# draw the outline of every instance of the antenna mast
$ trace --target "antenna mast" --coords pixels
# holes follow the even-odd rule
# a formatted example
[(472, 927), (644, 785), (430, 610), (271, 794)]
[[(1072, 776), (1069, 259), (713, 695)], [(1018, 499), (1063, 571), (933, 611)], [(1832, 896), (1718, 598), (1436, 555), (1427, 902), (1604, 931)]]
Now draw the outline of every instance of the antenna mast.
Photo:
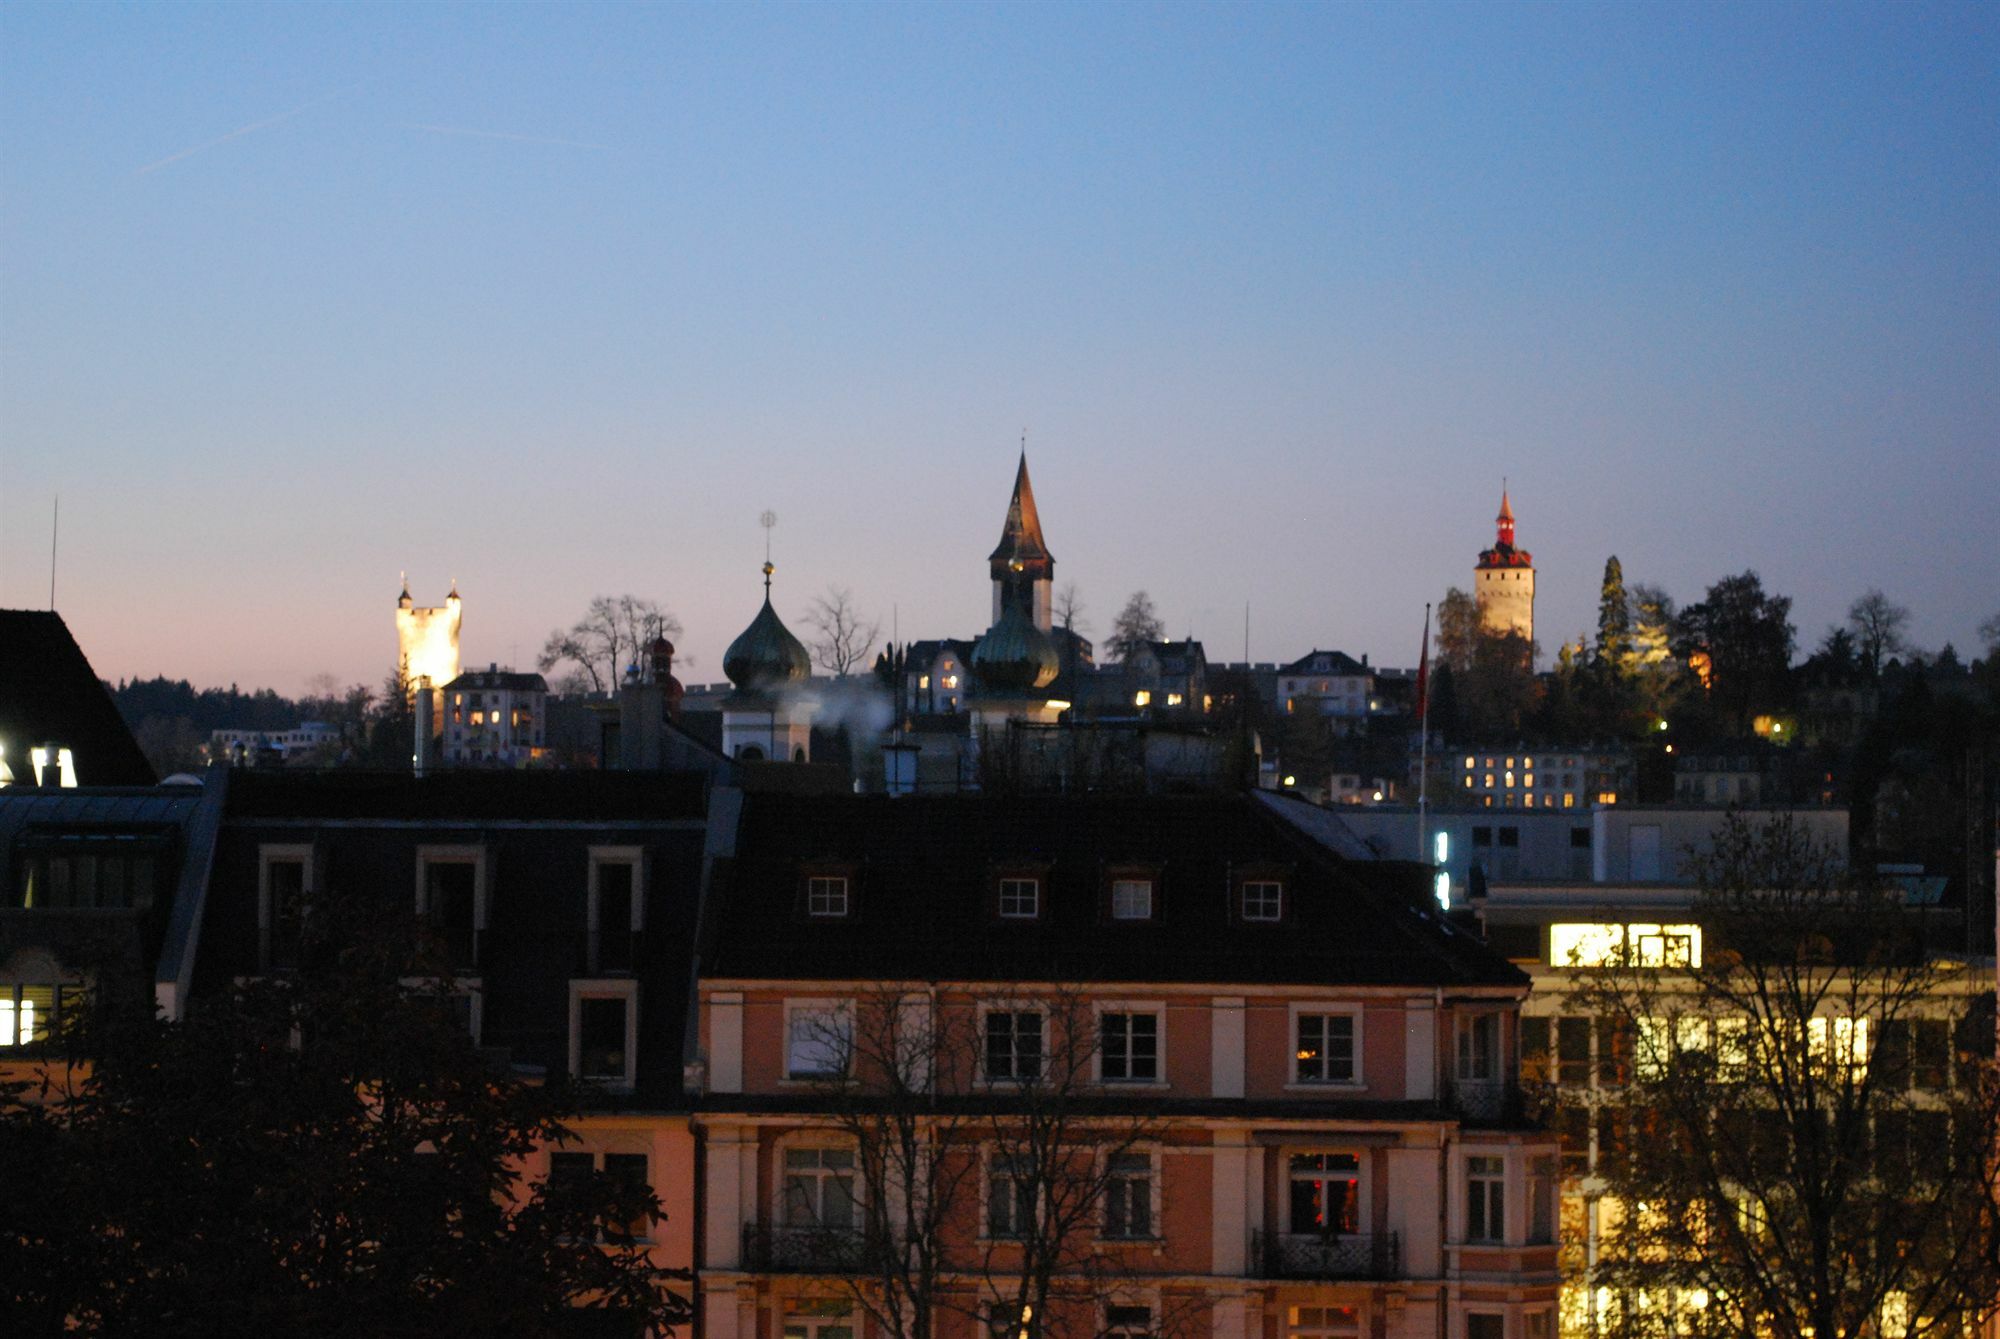
[(55, 608), (57, 549), (59, 530), (59, 493), (54, 498), (52, 521), (49, 608), (52, 613)]

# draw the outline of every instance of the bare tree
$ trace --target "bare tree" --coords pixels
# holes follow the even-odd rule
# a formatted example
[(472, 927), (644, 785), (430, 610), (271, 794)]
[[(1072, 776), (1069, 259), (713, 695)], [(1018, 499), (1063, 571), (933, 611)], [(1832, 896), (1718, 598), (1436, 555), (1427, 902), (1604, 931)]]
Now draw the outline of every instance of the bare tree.
[(591, 692), (605, 693), (616, 689), (625, 666), (643, 665), (643, 653), (657, 638), (678, 636), (682, 630), (679, 620), (653, 600), (629, 595), (594, 597), (583, 617), (567, 630), (552, 630), (538, 659), (538, 668), (545, 674), (565, 663), (575, 664), (588, 681)]
[[(1069, 986), (1017, 987), (973, 995), (919, 983), (884, 983), (808, 1024), (826, 1119), (851, 1147), (852, 1188), (828, 1211), (823, 1190), (819, 1216), (838, 1226), (806, 1225), (793, 1247), (815, 1250), (845, 1278), (852, 1302), (884, 1332), (905, 1339), (931, 1339), (939, 1313), (957, 1313), (980, 1325), (1003, 1324), (1010, 1339), (1096, 1339), (1099, 1309), (1134, 1280), (1119, 1254), (1098, 1249), (1103, 1240), (1148, 1240), (1155, 1234), (1161, 1206), (1146, 1147), (1162, 1130), (1143, 1102), (1118, 1102), (1099, 1084), (1106, 1026), (1081, 991)], [(1181, 1316), (1149, 1316), (1151, 1333), (1173, 1333)], [(785, 1204), (810, 1209), (804, 1189), (796, 1200), (788, 1180)], [(1129, 1037), (1113, 1041), (1121, 1064), (1131, 1053)]]
[(1088, 628), (1088, 623), (1083, 617), (1086, 607), (1076, 582), (1065, 582), (1056, 592), (1053, 604), (1053, 612), (1056, 624), (1072, 632)]
[(1896, 1335), (1908, 1339), (1973, 1331), (1992, 1310), (1997, 1287), (1991, 1170), (1995, 1125), (1991, 1022), (1957, 1036), (1992, 986), (1963, 961), (1932, 958), (1898, 898), (1854, 884), (1838, 859), (1789, 822), (1758, 826), (1733, 818), (1700, 865), (1699, 935), (1660, 926), (1652, 937), (1621, 927), (1577, 966), (1568, 1013), (1599, 1021), (1596, 1092), (1567, 1089), (1572, 1131), (1597, 1129), (1599, 1253), (1585, 1286), (1608, 1336), (1769, 1335), (1792, 1339)]
[(1163, 639), (1164, 627), (1147, 592), (1141, 589), (1132, 595), (1114, 621), (1109, 646), (1112, 657), (1121, 662), (1125, 661), (1145, 643)]
[(1854, 636), (1861, 663), (1871, 678), (1878, 676), (1883, 662), (1907, 649), (1904, 633), (1910, 618), (1910, 610), (1892, 602), (1878, 589), (1872, 589), (1854, 601), (1848, 612), (1848, 627)]
[(805, 622), (820, 635), (810, 645), (814, 659), (820, 666), (836, 676), (847, 676), (866, 663), (879, 634), (879, 620), (864, 619), (856, 610), (850, 588), (830, 585), (823, 594), (814, 598)]

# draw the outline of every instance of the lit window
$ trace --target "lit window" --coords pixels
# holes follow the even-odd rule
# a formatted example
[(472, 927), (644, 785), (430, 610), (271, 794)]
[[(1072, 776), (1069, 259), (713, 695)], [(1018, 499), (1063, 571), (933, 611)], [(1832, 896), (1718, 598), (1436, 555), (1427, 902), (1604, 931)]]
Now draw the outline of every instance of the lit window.
[(1159, 1071), (1160, 1019), (1155, 1012), (1106, 1012), (1100, 1016), (1100, 1078), (1109, 1083), (1158, 1081)]
[(1653, 968), (1693, 968), (1701, 966), (1701, 927), (1694, 924), (1635, 924), (1558, 923), (1550, 925), (1550, 965), (1561, 967), (1596, 967), (1622, 965)]
[(1004, 878), (999, 881), (998, 896), (998, 909), (1000, 917), (1011, 919), (1033, 919), (1039, 915), (1039, 880), (1034, 878)]
[(1184, 699), (1182, 694), (1178, 693), (1168, 693), (1166, 699), (1166, 705), (1170, 707), (1182, 705)]
[(1246, 921), (1274, 922), (1282, 919), (1284, 886), (1282, 882), (1267, 880), (1250, 880), (1242, 883), (1241, 894), (1242, 919)]
[(1486, 772), (1483, 776), (1483, 782), (1484, 788), (1489, 789), (1493, 788), (1495, 781), (1495, 774), (1491, 772)]
[(1513, 770), (1508, 770), (1503, 773), (1504, 779), (1504, 787), (1510, 789), (1514, 787), (1515, 783), (1515, 776)]
[(1467, 1158), (1467, 1220), (1466, 1241), (1479, 1243), (1498, 1243), (1504, 1240), (1504, 1159), (1494, 1156), (1475, 1156)]
[(838, 1076), (847, 1072), (852, 1046), (852, 1019), (847, 1010), (836, 1005), (805, 1005), (788, 1009), (787, 1038), (787, 1078), (808, 1079)]
[(846, 876), (810, 876), (807, 881), (807, 912), (810, 917), (844, 917), (849, 913), (848, 882)]
[(1144, 707), (1150, 705), (1152, 698), (1151, 691), (1141, 689), (1134, 692), (1134, 707)]
[(930, 686), (930, 678), (929, 674), (919, 675), (918, 686), (919, 690), (928, 690)]
[(1288, 1230), (1291, 1234), (1321, 1236), (1357, 1232), (1359, 1219), (1359, 1159), (1352, 1153), (1309, 1153), (1291, 1155), (1288, 1166)]
[(1153, 884), (1150, 879), (1119, 879), (1113, 881), (1111, 893), (1111, 915), (1114, 920), (1147, 920), (1152, 918)]
[(1532, 789), (1535, 784), (1534, 774), (1531, 772), (1524, 773), (1523, 782), (1524, 788)]
[(984, 1021), (984, 1054), (986, 1079), (994, 1081), (1033, 1081), (1042, 1077), (1043, 1017), (1039, 1012), (1031, 1010), (988, 1011)]
[(1473, 769), (1474, 765), (1474, 758), (1471, 756), (1466, 756), (1464, 763), (1465, 769), (1469, 771)]
[(60, 1008), (66, 995), (74, 997), (76, 987), (65, 989), (50, 985), (0, 984), (0, 1048), (28, 1047), (45, 1041), (56, 1031)]
[[(1104, 1237), (1120, 1239), (1144, 1239), (1152, 1236), (1152, 1161), (1149, 1154), (1138, 1152), (1113, 1154), (1108, 1161), (1104, 1198)], [(1135, 1336), (1146, 1334), (1146, 1308), (1111, 1308), (1115, 1326), (1118, 1312), (1136, 1312), (1136, 1322), (1116, 1327), (1116, 1331)]]
[(1572, 793), (1564, 793), (1562, 806), (1566, 809), (1575, 807), (1574, 806), (1576, 796)]
[(943, 686), (947, 689), (956, 689), (959, 685), (959, 680), (957, 675), (946, 675), (943, 680)]
[(1300, 1013), (1296, 1021), (1295, 1075), (1299, 1083), (1352, 1083), (1355, 1078), (1355, 1019), (1352, 1013)]

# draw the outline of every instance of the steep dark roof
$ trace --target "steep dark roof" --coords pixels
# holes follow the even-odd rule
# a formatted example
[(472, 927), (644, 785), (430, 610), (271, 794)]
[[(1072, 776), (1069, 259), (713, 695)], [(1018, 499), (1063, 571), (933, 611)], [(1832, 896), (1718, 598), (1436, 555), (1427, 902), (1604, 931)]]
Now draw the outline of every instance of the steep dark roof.
[(230, 818), (373, 819), (436, 822), (502, 820), (583, 822), (703, 818), (708, 778), (700, 774), (585, 771), (502, 771), (446, 770), (419, 778), (404, 774), (345, 770), (316, 772), (278, 769), (245, 769), (232, 776), (229, 804)]
[(28, 748), (53, 741), (72, 750), (78, 783), (83, 786), (152, 785), (158, 780), (108, 693), (58, 613), (44, 611), (0, 610), (0, 746), (18, 781), (27, 783)]
[(1017, 469), (1017, 476), (1004, 523), (1002, 538), (988, 559), (993, 563), (1022, 562), (1049, 563), (1052, 559), (1044, 538), (1023, 451)]
[(481, 689), (488, 690), (506, 690), (522, 692), (547, 692), (547, 683), (543, 676), (537, 673), (490, 669), (467, 671), (443, 686), (444, 691)]
[(1278, 673), (1291, 676), (1322, 674), (1343, 677), (1368, 675), (1371, 671), (1346, 653), (1339, 651), (1327, 651), (1316, 649), (1298, 659), (1279, 667)]
[[(752, 979), (886, 979), (1439, 985), (1525, 985), (1525, 978), (1502, 958), (1395, 891), (1403, 866), (1342, 860), (1243, 796), (1032, 797), (938, 796), (818, 798), (754, 795), (747, 797), (734, 860), (720, 873), (704, 958), (711, 977)], [(1291, 904), (1281, 925), (1243, 924), (1232, 916), (1231, 873), (1265, 862), (1284, 868)], [(1109, 922), (1102, 914), (1105, 870), (1128, 863), (1160, 868), (1156, 923)], [(1044, 917), (1035, 922), (998, 921), (988, 909), (997, 866), (1046, 866)], [(851, 918), (807, 920), (800, 905), (803, 875), (818, 861), (851, 866), (857, 876)]]

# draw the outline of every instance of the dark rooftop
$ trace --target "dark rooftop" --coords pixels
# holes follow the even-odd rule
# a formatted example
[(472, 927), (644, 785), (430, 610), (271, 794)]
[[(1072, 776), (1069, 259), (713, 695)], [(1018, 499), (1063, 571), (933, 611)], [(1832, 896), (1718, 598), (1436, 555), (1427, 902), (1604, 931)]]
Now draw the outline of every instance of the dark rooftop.
[[(746, 979), (899, 979), (1516, 986), (1527, 980), (1505, 960), (1404, 895), (1409, 869), (1398, 864), (1342, 859), (1245, 796), (1022, 797), (749, 795), (733, 861), (719, 876), (705, 955), (710, 976)], [(1283, 872), (1289, 903), (1280, 924), (1244, 923), (1232, 915), (1232, 876), (1258, 864)], [(1127, 864), (1157, 868), (1156, 921), (1112, 923), (1103, 914), (1107, 870)], [(1032, 921), (1002, 921), (991, 913), (992, 879), (1005, 866), (1045, 869), (1045, 914)], [(803, 875), (817, 862), (848, 867), (854, 876), (852, 916), (808, 919), (801, 906)]]
[(349, 819), (448, 821), (516, 820), (582, 823), (625, 820), (702, 819), (706, 808), (707, 779), (703, 774), (587, 771), (513, 771), (444, 770), (421, 778), (402, 773), (245, 769), (232, 776), (229, 809), (230, 818)]
[(79, 786), (153, 785), (157, 778), (105, 688), (58, 613), (44, 611), (0, 610), (0, 749), (18, 784), (30, 784), (28, 749), (51, 742), (71, 750)]

